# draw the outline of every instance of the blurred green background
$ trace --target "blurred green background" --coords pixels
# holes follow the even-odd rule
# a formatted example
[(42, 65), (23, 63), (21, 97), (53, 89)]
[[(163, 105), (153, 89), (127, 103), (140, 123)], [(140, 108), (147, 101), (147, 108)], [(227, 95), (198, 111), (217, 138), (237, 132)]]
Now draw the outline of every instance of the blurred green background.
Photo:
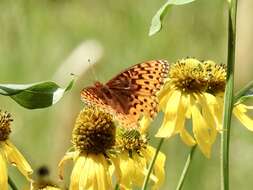
[[(0, 83), (28, 83), (49, 80), (54, 80), (64, 86), (70, 78), (70, 72), (78, 72), (79, 78), (73, 90), (54, 106), (43, 110), (26, 110), (7, 97), (0, 97), (0, 108), (11, 112), (14, 119), (11, 139), (30, 162), (34, 169), (46, 164), (51, 170), (51, 178), (57, 181), (57, 165), (59, 161), (70, 146), (71, 131), (76, 117), (83, 105), (80, 99), (80, 90), (84, 87), (93, 83), (96, 79), (105, 82), (123, 69), (142, 61), (153, 59), (166, 59), (172, 62), (188, 56), (203, 60), (210, 59), (220, 63), (226, 63), (226, 46), (227, 14), (225, 0), (202, 0), (183, 6), (173, 7), (165, 19), (163, 31), (152, 37), (147, 36), (152, 17), (165, 0), (136, 1), (114, 0), (35, 0), (0, 0)], [(252, 188), (253, 184), (252, 176), (253, 166), (253, 134), (240, 125), (237, 121), (233, 120), (231, 143), (231, 158), (230, 169), (232, 190), (247, 190)], [(252, 19), (253, 2), (249, 0), (239, 1), (238, 14), (238, 38), (236, 60), (236, 90), (252, 79), (253, 45), (253, 38), (252, 34), (253, 26)], [(220, 188), (219, 138), (215, 143), (211, 159), (207, 159), (197, 150), (184, 187), (185, 190), (215, 190)], [(175, 189), (189, 149), (177, 136), (166, 141), (162, 149), (167, 154), (166, 173), (166, 182), (162, 189)], [(10, 168), (10, 174), (20, 187), (24, 186), (26, 182), (16, 169)], [(157, 129), (158, 121), (152, 128), (152, 135)], [(72, 64), (76, 66), (77, 70), (72, 70)], [(157, 141), (153, 140), (151, 144), (156, 145)], [(87, 63), (89, 58), (91, 63)]]

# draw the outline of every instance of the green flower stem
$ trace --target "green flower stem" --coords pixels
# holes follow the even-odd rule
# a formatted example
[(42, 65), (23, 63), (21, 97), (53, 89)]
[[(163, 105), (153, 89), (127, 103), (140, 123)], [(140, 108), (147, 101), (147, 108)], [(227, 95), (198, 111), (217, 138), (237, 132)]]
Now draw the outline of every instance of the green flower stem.
[(18, 190), (17, 186), (16, 185), (12, 179), (11, 180), (10, 176), (8, 176), (8, 182), (9, 186), (13, 189), (11, 190)]
[(189, 153), (186, 161), (182, 172), (177, 186), (176, 190), (181, 190), (183, 186), (184, 182), (188, 172), (189, 167), (191, 163), (194, 153), (195, 153), (196, 145), (192, 147)]
[(142, 188), (142, 190), (146, 190), (148, 185), (149, 179), (154, 165), (159, 152), (162, 145), (164, 141), (164, 138), (161, 138), (156, 149), (156, 151), (149, 166), (147, 175), (146, 175)]
[(231, 119), (233, 106), (234, 74), (235, 57), (236, 37), (236, 18), (237, 0), (230, 0), (232, 1), (228, 1), (229, 6), (228, 15), (228, 44), (227, 73), (227, 77), (225, 93), (225, 99), (223, 115), (223, 125), (224, 129), (222, 134), (221, 135), (221, 189), (224, 190), (229, 190), (229, 147), (230, 133)]
[(119, 185), (120, 184), (116, 184), (114, 190), (120, 190)]

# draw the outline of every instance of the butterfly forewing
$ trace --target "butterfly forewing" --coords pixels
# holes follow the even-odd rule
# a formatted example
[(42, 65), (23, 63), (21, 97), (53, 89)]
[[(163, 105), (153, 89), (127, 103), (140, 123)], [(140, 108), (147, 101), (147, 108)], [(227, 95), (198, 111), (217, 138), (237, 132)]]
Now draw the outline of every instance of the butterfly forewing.
[(119, 74), (104, 85), (100, 86), (84, 88), (81, 94), (83, 101), (93, 104), (102, 108), (110, 112), (116, 113), (120, 120), (124, 120), (123, 123), (127, 125), (136, 124), (141, 115), (146, 115), (152, 117), (157, 113), (157, 98), (156, 94), (160, 89), (168, 73), (169, 65), (167, 61), (163, 60), (154, 60), (141, 63), (133, 66)]

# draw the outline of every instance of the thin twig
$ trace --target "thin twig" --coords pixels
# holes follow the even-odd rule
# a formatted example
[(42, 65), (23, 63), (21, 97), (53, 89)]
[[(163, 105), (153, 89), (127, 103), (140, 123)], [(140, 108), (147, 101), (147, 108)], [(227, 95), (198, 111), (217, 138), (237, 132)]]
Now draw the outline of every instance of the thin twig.
[(18, 189), (16, 185), (13, 180), (12, 180), (10, 176), (8, 176), (8, 182), (9, 186), (13, 189), (11, 190), (18, 190)]
[(146, 190), (148, 185), (149, 179), (152, 172), (153, 167), (155, 163), (157, 157), (161, 147), (164, 141), (164, 138), (161, 138), (156, 149), (156, 151), (149, 166), (147, 175), (146, 175), (142, 188), (142, 190)]
[(192, 147), (187, 157), (187, 159), (185, 163), (184, 167), (179, 180), (176, 190), (181, 190), (183, 186), (185, 179), (186, 175), (187, 177), (188, 170), (192, 160), (196, 147), (196, 145)]

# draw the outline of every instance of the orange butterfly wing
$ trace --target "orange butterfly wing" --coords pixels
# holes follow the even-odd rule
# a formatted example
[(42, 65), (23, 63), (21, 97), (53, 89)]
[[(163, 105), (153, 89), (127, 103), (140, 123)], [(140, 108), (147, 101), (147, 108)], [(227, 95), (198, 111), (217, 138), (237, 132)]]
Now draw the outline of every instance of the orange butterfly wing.
[(136, 124), (139, 118), (143, 115), (154, 117), (157, 112), (157, 98), (156, 94), (160, 89), (164, 81), (168, 74), (169, 66), (168, 62), (164, 60), (153, 60), (138, 64), (137, 64), (124, 71), (112, 79), (104, 85), (100, 83), (96, 83), (96, 85), (92, 87), (88, 87), (82, 90), (81, 95), (83, 101), (89, 104), (92, 104), (98, 106), (107, 111), (112, 112), (126, 125)]

